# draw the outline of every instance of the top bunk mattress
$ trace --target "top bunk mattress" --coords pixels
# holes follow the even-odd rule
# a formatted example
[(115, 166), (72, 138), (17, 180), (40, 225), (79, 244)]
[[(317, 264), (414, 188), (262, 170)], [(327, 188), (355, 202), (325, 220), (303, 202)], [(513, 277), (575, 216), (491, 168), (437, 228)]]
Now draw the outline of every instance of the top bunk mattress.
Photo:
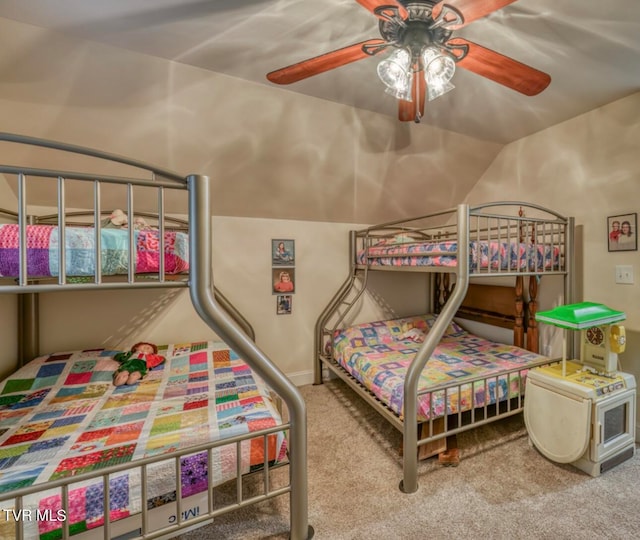
[[(26, 225), (27, 254), (27, 274), (29, 278), (57, 277), (59, 273), (59, 240), (58, 227), (51, 225)], [(96, 241), (95, 229), (91, 227), (77, 227), (67, 226), (65, 230), (65, 275), (74, 277), (91, 276), (95, 275)], [(128, 274), (129, 261), (129, 234), (128, 229), (102, 228), (100, 232), (101, 248), (101, 275), (106, 276)], [(150, 229), (134, 230), (134, 240), (135, 274), (159, 273), (160, 269), (160, 239), (158, 230)], [(187, 272), (189, 268), (189, 240), (187, 234), (177, 231), (164, 231), (164, 261), (166, 274), (176, 274)], [(19, 226), (15, 224), (0, 224), (0, 277), (18, 277), (20, 260), (19, 247)]]
[[(418, 420), (422, 421), (496, 403), (522, 394), (525, 387), (526, 369), (550, 361), (546, 357), (515, 346), (494, 342), (468, 332), (452, 321), (419, 377), (418, 391), (423, 393), (418, 396)], [(418, 316), (366, 323), (336, 331), (334, 338), (333, 357), (336, 362), (397, 415), (402, 418), (404, 399), (404, 379), (409, 366), (436, 319), (436, 314)], [(479, 377), (484, 379), (470, 384), (464, 381)]]
[[(471, 273), (483, 270), (508, 271), (549, 271), (561, 268), (561, 255), (559, 246), (545, 243), (482, 241), (469, 242), (469, 263)], [(392, 238), (380, 240), (366, 249), (360, 249), (357, 253), (357, 263), (362, 265), (396, 267), (408, 266), (417, 267), (455, 267), (457, 263), (457, 240), (415, 242), (415, 239)]]

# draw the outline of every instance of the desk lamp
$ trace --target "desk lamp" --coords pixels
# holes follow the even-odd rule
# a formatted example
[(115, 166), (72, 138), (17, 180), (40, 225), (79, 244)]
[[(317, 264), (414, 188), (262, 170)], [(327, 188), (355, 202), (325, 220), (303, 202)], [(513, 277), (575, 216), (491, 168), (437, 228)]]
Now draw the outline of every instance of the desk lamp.
[(618, 353), (624, 352), (626, 340), (624, 327), (614, 323), (622, 321), (627, 317), (624, 312), (614, 310), (602, 304), (590, 302), (577, 303), (559, 306), (551, 310), (538, 312), (535, 316), (535, 320), (563, 328), (562, 376), (566, 377), (566, 370), (567, 330), (581, 330), (581, 363), (599, 372), (610, 374), (617, 371), (618, 363)]

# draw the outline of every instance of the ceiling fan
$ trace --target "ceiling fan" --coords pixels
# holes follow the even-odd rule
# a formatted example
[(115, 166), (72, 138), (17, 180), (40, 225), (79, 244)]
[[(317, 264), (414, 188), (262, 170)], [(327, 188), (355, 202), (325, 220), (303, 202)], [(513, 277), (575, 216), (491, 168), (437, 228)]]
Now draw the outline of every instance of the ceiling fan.
[(424, 113), (425, 97), (432, 100), (452, 89), (451, 79), (457, 66), (475, 73), (528, 96), (537, 95), (549, 85), (551, 79), (549, 75), (492, 50), (460, 37), (452, 37), (452, 32), (516, 1), (511, 0), (355, 0), (379, 19), (380, 38), (371, 39), (329, 52), (268, 73), (266, 79), (277, 84), (290, 84), (330, 70), (392, 49), (392, 53), (378, 64), (378, 75), (387, 87), (386, 91), (399, 99), (399, 120), (419, 122)]

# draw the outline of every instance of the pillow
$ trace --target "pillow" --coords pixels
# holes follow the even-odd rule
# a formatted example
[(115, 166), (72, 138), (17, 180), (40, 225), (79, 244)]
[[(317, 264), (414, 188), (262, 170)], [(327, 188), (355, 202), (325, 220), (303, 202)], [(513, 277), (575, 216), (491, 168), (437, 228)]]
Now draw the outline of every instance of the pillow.
[(402, 341), (411, 341), (417, 343), (422, 343), (426, 336), (425, 332), (417, 328), (411, 328), (402, 334), (399, 338)]
[[(395, 341), (406, 340), (405, 335), (411, 336), (411, 340), (417, 343), (422, 342), (436, 321), (437, 316), (433, 314), (417, 315), (387, 320), (363, 323), (337, 330), (334, 335), (334, 350), (339, 349), (341, 350), (348, 346), (355, 348), (389, 343)], [(464, 331), (452, 320), (443, 335), (453, 335)], [(414, 333), (406, 334), (412, 330)]]
[(380, 238), (371, 245), (377, 246), (381, 246), (394, 245), (408, 243), (414, 243), (418, 241), (417, 239), (407, 234), (403, 233), (399, 233), (391, 237)]
[[(394, 322), (400, 329), (397, 339), (401, 339), (400, 335), (405, 333), (412, 329), (418, 329), (426, 335), (432, 328), (438, 316), (433, 314), (425, 314), (427, 315), (416, 316), (398, 319)], [(449, 324), (443, 335), (443, 336), (454, 335), (464, 332), (464, 331), (453, 319)]]
[(407, 234), (401, 233), (400, 234), (396, 234), (393, 238), (393, 243), (413, 243), (417, 241), (417, 239)]

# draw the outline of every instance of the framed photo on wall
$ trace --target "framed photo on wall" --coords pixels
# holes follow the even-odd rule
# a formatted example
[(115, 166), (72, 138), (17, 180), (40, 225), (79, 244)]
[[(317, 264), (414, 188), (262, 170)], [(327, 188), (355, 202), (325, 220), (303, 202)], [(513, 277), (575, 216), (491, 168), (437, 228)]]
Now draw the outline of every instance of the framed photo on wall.
[(272, 266), (295, 266), (295, 241), (291, 239), (272, 239)]
[(272, 294), (295, 293), (295, 268), (291, 267), (285, 268), (282, 267), (278, 268), (272, 268)]
[(631, 213), (607, 217), (607, 235), (608, 251), (633, 251), (637, 250), (637, 213)]
[(291, 314), (292, 310), (292, 295), (277, 295), (277, 314), (280, 315), (287, 314)]

